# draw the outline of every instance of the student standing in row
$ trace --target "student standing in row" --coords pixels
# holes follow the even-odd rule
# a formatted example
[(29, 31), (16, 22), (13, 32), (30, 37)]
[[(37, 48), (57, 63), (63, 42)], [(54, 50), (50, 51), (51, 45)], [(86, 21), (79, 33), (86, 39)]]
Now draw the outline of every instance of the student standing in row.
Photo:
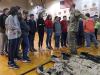
[(53, 25), (54, 37), (55, 41), (55, 45), (56, 49), (60, 49), (59, 43), (60, 43), (61, 30), (61, 22), (60, 24), (59, 19), (57, 15), (55, 18), (55, 21)]
[[(22, 41), (21, 37), (19, 37), (18, 40), (17, 50), (15, 52), (15, 56), (14, 60), (17, 61), (21, 61), (22, 58), (21, 57), (19, 51), (20, 46)], [(20, 16), (19, 15), (21, 12), (21, 7), (17, 6), (16, 7), (18, 11), (17, 16), (18, 19)], [(14, 22), (16, 22), (16, 25), (19, 20), (17, 19), (18, 20)], [(18, 22), (18, 24), (19, 24), (19, 23)]]
[(34, 48), (34, 41), (36, 29), (36, 23), (34, 19), (34, 14), (30, 14), (29, 27), (30, 27), (29, 36), (30, 48), (29, 50), (32, 52), (34, 51), (38, 51)]
[[(20, 67), (16, 65), (16, 63), (14, 61), (14, 55), (17, 48), (18, 43), (18, 39), (21, 35), (21, 30), (19, 21), (16, 20), (18, 19), (17, 15), (18, 11), (16, 7), (11, 7), (10, 12), (10, 14), (7, 19), (7, 23), (8, 27), (7, 25), (8, 29), (8, 33), (9, 47), (9, 52), (8, 56), (9, 54), (8, 61), (8, 67), (9, 65), (11, 69), (19, 69)], [(17, 25), (16, 23), (17, 22)]]
[[(46, 45), (47, 47), (45, 48), (49, 50), (53, 49), (51, 45), (51, 41), (53, 30), (53, 29), (52, 16), (49, 14), (47, 17), (45, 24), (46, 24), (46, 30), (47, 34)], [(49, 44), (49, 45), (48, 46), (48, 44)]]
[(67, 38), (66, 40), (67, 36), (67, 25), (68, 27), (67, 17), (65, 16), (63, 16), (63, 20), (61, 22), (62, 29), (61, 38), (61, 46), (62, 48), (65, 47), (67, 48), (66, 44), (67, 40), (66, 42)]
[(38, 19), (37, 22), (37, 26), (39, 38), (39, 44), (38, 42), (39, 50), (44, 51), (43, 47), (42, 49), (43, 42), (44, 32), (45, 22), (43, 18), (43, 13), (39, 13)]
[(5, 49), (5, 54), (8, 54), (7, 48), (6, 44), (7, 45), (6, 43), (7, 37), (5, 33), (5, 28), (6, 30), (5, 25), (5, 21), (8, 16), (9, 10), (8, 8), (4, 8), (3, 10), (3, 14), (1, 15), (0, 16), (0, 54), (3, 55), (4, 55), (4, 47)]
[(23, 54), (23, 58), (22, 62), (27, 63), (31, 62), (31, 60), (29, 60), (29, 56), (28, 58), (27, 54), (29, 46), (29, 41), (28, 37), (30, 28), (26, 23), (24, 20), (25, 19), (25, 15), (21, 16), (23, 15), (20, 13), (19, 14), (19, 18), (18, 18), (20, 22), (21, 29), (22, 33), (21, 38), (22, 38), (22, 42), (21, 46), (22, 44)]

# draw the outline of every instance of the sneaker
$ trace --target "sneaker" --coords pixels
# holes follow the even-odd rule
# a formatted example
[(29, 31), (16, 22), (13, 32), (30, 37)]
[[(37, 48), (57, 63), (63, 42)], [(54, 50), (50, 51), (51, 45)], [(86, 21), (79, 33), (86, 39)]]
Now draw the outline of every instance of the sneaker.
[(46, 49), (41, 48), (40, 51), (44, 51)]
[(33, 50), (33, 51), (37, 51), (34, 47)]
[(10, 69), (20, 69), (20, 67), (19, 66), (15, 64), (11, 64)]
[(62, 45), (61, 48), (64, 48)]
[(5, 53), (5, 56), (8, 57), (8, 53)]
[(60, 51), (61, 48), (56, 47), (56, 49), (59, 49)]
[(11, 61), (10, 63), (9, 61), (7, 66), (11, 66)]
[(92, 47), (85, 46), (85, 47), (90, 49)]
[[(9, 61), (7, 66), (11, 66), (11, 61), (10, 63)], [(16, 64), (16, 62), (13, 63)]]
[(53, 47), (50, 47), (51, 50), (53, 50)]
[(32, 61), (28, 59), (26, 59), (28, 60), (24, 59), (21, 61), (25, 63), (30, 63)]
[(51, 50), (51, 48), (50, 47), (46, 47), (47, 50)]
[(57, 48), (60, 50), (62, 48)]
[(96, 45), (95, 48), (98, 48), (99, 46), (100, 45)]
[(23, 59), (19, 57), (17, 58), (15, 58), (14, 61), (21, 61)]
[(1, 55), (4, 55), (4, 52), (2, 50)]
[(26, 52), (28, 53), (32, 52), (30, 51)]

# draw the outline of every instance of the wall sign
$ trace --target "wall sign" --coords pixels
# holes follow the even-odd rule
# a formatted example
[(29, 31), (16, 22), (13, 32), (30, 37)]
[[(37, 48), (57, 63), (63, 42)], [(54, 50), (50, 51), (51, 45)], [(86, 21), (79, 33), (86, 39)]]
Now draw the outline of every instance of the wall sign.
[(90, 16), (95, 16), (95, 15), (99, 16), (99, 3), (97, 2), (92, 2), (94, 3), (82, 4), (81, 6), (81, 10), (83, 14), (90, 13)]

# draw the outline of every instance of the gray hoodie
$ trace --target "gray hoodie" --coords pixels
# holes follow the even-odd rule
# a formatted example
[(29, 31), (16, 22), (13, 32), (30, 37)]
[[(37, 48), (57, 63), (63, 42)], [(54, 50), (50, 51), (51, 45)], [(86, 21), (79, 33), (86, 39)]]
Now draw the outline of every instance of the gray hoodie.
[(53, 26), (54, 36), (61, 36), (61, 23), (59, 22), (54, 22)]

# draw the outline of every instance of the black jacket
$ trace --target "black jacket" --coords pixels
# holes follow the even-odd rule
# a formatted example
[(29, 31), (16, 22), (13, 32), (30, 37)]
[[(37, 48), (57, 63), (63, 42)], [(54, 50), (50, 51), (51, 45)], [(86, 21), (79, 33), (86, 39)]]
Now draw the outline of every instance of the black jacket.
[[(44, 28), (46, 25), (45, 26), (45, 21), (42, 19), (38, 19), (37, 22), (37, 27), (38, 31), (43, 32), (44, 32)], [(41, 25), (40, 26), (40, 24), (41, 24)]]
[(2, 14), (1, 16), (0, 14), (0, 27), (3, 29), (5, 29), (5, 21), (8, 16), (6, 14)]
[(29, 33), (35, 33), (36, 31), (36, 23), (34, 19), (33, 22), (30, 18), (29, 23), (30, 30)]
[(30, 27), (28, 26), (24, 20), (21, 20), (20, 23), (22, 34), (21, 36), (22, 38), (28, 36), (29, 34)]

